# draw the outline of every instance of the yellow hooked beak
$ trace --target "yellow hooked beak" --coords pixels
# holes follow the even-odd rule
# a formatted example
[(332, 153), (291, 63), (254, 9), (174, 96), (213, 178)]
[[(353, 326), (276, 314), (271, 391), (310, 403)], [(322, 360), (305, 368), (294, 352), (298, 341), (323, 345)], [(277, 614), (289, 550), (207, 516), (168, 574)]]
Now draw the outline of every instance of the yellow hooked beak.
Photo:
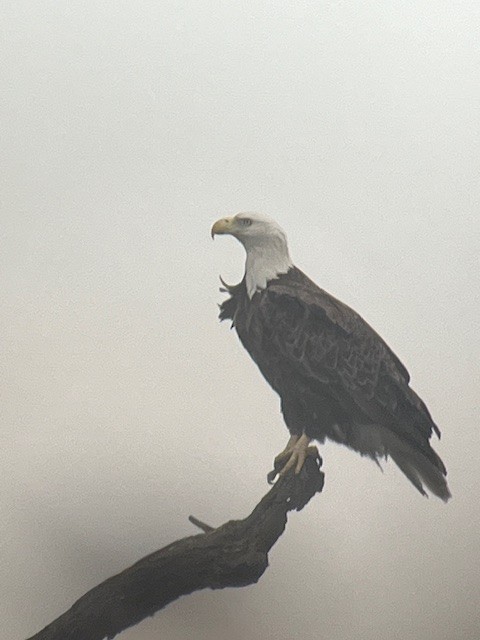
[(211, 236), (213, 239), (215, 235), (222, 234), (227, 234), (232, 233), (233, 228), (234, 224), (234, 217), (225, 217), (227, 218), (222, 218), (216, 221), (213, 225), (211, 229)]

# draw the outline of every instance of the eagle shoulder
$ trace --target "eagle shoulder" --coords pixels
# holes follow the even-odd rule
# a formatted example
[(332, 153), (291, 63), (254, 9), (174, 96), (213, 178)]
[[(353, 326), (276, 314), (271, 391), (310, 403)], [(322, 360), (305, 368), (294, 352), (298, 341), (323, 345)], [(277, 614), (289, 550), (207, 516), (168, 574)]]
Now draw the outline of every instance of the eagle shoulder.
[(362, 339), (368, 342), (372, 341), (382, 348), (388, 361), (391, 374), (400, 378), (404, 383), (408, 384), (410, 380), (409, 372), (405, 366), (379, 334), (356, 312), (350, 307), (319, 287), (299, 269), (295, 268), (289, 273), (275, 281), (270, 283), (269, 287), (265, 290), (266, 298), (281, 304), (280, 299), (289, 300), (297, 306), (304, 306), (313, 315), (326, 322), (342, 334), (356, 340)]

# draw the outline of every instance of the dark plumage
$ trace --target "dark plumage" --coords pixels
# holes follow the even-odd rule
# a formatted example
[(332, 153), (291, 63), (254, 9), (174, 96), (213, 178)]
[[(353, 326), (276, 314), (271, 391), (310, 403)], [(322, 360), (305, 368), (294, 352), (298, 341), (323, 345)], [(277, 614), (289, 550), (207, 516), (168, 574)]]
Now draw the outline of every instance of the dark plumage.
[(281, 410), (291, 435), (305, 435), (322, 443), (326, 437), (376, 459), (390, 455), (418, 490), (425, 495), (423, 485), (445, 501), (451, 496), (445, 480), (446, 470), (444, 464), (428, 442), (434, 430), (439, 437), (439, 431), (424, 403), (410, 387), (408, 371), (380, 336), (353, 310), (320, 288), (294, 265), (265, 282), (265, 287), (248, 291), (246, 276), (239, 285), (227, 288), (231, 296), (221, 305), (219, 318), (231, 320), (243, 345), (257, 364), (265, 378), (281, 398)]

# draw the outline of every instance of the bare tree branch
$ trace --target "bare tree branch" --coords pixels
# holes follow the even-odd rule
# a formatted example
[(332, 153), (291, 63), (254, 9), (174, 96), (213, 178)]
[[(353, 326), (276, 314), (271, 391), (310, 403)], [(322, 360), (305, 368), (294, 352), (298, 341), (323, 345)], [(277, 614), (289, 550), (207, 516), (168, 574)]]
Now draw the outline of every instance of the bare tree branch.
[(268, 566), (268, 552), (285, 530), (288, 510), (301, 510), (316, 493), (322, 491), (324, 476), (320, 469), (321, 461), (309, 457), (299, 475), (290, 474), (278, 481), (245, 520), (230, 521), (217, 528), (212, 528), (192, 517), (191, 521), (206, 532), (181, 539), (147, 556), (120, 573), (108, 579), (85, 594), (66, 612), (28, 640), (100, 640), (111, 638), (161, 609), (179, 597), (206, 588), (216, 589), (245, 586), (257, 582)]
[(208, 533), (214, 530), (215, 528), (202, 522), (195, 517), (191, 515), (188, 518), (189, 521), (196, 526), (201, 529), (204, 533)]

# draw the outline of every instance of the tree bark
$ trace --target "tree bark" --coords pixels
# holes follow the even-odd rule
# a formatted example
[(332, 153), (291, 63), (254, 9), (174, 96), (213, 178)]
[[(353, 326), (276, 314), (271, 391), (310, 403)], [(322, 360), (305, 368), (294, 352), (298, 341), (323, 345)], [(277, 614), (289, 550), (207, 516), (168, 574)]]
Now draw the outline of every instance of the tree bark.
[(110, 638), (150, 616), (181, 596), (206, 588), (217, 589), (246, 586), (257, 582), (268, 566), (268, 552), (285, 530), (288, 511), (302, 509), (315, 494), (322, 491), (325, 476), (320, 470), (321, 460), (308, 457), (299, 475), (289, 474), (284, 478), (280, 478), (246, 519), (228, 522), (214, 529), (190, 516), (191, 521), (202, 529), (204, 533), (181, 539), (145, 557), (130, 567), (93, 588), (78, 600), (71, 608), (28, 640), (100, 640)]

